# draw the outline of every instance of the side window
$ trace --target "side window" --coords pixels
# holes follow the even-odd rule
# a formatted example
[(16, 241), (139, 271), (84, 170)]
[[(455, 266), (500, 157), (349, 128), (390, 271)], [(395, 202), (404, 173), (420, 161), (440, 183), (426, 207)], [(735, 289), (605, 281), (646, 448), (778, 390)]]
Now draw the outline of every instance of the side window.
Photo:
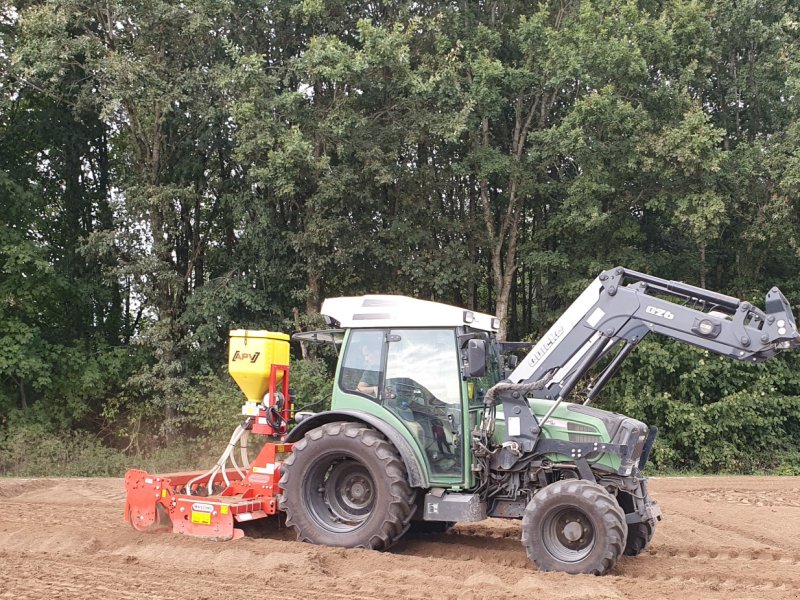
[(339, 385), (344, 391), (359, 393), (377, 401), (378, 394), (383, 376), (383, 364), (382, 353), (385, 346), (385, 333), (381, 330), (353, 330), (350, 334), (348, 345), (345, 351)]
[(485, 394), (488, 390), (500, 381), (500, 372), (499, 367), (500, 361), (496, 345), (487, 340), (486, 371), (483, 377), (469, 381), (469, 401), (471, 406), (478, 405), (482, 406)]

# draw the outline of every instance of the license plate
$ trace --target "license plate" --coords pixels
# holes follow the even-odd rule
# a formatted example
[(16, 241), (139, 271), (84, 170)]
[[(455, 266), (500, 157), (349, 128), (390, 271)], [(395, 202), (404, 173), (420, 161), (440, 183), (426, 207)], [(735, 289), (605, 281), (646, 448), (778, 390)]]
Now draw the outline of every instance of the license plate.
[(211, 514), (209, 513), (196, 512), (192, 511), (191, 516), (191, 522), (194, 524), (211, 525)]

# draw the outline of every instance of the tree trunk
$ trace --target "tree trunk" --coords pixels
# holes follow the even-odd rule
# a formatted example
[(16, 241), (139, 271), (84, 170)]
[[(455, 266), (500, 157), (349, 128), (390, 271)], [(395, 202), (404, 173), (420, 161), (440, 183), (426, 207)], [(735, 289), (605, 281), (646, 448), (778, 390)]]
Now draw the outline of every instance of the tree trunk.
[(308, 289), (308, 293), (306, 301), (306, 310), (308, 314), (314, 314), (319, 313), (321, 306), (321, 278), (319, 274), (310, 270), (309, 270), (307, 279)]
[(706, 245), (704, 242), (700, 244), (700, 288), (706, 288)]
[[(299, 311), (295, 306), (292, 311), (296, 330), (301, 332), (302, 326), (300, 320), (300, 316)], [(303, 360), (308, 360), (309, 356), (307, 345), (305, 342), (301, 341), (300, 344), (301, 352), (301, 356)]]
[(22, 410), (27, 412), (28, 406), (27, 399), (25, 390), (24, 379), (20, 378), (18, 381), (18, 384), (20, 396), (20, 405)]
[[(483, 216), (489, 242), (491, 273), (497, 297), (495, 314), (501, 321), (498, 337), (502, 342), (507, 338), (508, 328), (508, 310), (513, 280), (517, 266), (517, 249), (520, 219), (523, 208), (519, 190), (520, 186), (519, 176), (515, 168), (511, 168), (507, 185), (507, 204), (499, 213), (499, 221), (490, 203), (489, 182), (485, 177), (480, 180), (480, 195), (483, 206)], [(509, 152), (510, 166), (514, 167), (523, 159), (528, 134), (532, 126), (538, 109), (540, 127), (544, 126), (548, 112), (548, 106), (552, 106), (556, 96), (554, 92), (551, 96), (536, 96), (526, 101), (521, 95), (515, 102), (515, 122)], [(481, 145), (485, 150), (490, 147), (490, 123), (488, 117), (483, 117), (481, 121)]]

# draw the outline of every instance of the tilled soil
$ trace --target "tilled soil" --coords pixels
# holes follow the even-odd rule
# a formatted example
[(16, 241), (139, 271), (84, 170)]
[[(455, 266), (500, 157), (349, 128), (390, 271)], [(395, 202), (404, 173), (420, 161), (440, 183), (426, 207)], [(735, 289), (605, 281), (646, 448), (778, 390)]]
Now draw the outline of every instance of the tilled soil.
[(609, 576), (599, 577), (536, 572), (520, 543), (520, 522), (491, 519), (477, 524), (461, 524), (446, 534), (409, 535), (388, 553), (318, 547), (293, 541), (294, 535), (275, 518), (249, 524), (246, 538), (232, 542), (213, 542), (165, 533), (136, 533), (123, 521), (124, 495), (122, 479), (0, 479), (0, 598), (40, 600), (67, 598), (127, 599), (158, 598), (180, 599), (245, 598), (422, 598), (426, 599), (515, 598), (612, 599), (620, 598), (723, 599), (800, 598), (800, 478), (794, 477), (651, 478), (651, 494), (659, 501), (665, 516), (650, 548), (637, 558), (623, 558)]

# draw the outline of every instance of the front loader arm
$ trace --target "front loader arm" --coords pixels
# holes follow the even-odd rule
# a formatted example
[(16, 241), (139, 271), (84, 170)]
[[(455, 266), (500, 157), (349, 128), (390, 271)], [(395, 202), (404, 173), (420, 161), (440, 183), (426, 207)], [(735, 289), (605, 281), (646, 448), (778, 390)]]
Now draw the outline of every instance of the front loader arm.
[(589, 400), (593, 399), (618, 368), (623, 360), (648, 333), (653, 332), (735, 359), (760, 362), (783, 350), (800, 346), (800, 336), (789, 303), (777, 287), (767, 293), (764, 311), (736, 298), (679, 282), (666, 280), (618, 267), (601, 274), (565, 312), (511, 374), (509, 380), (514, 383), (527, 383), (547, 377), (550, 381), (540, 390), (532, 392), (533, 396), (554, 399), (566, 397), (578, 382), (597, 362), (615, 348), (619, 351), (589, 390)]

